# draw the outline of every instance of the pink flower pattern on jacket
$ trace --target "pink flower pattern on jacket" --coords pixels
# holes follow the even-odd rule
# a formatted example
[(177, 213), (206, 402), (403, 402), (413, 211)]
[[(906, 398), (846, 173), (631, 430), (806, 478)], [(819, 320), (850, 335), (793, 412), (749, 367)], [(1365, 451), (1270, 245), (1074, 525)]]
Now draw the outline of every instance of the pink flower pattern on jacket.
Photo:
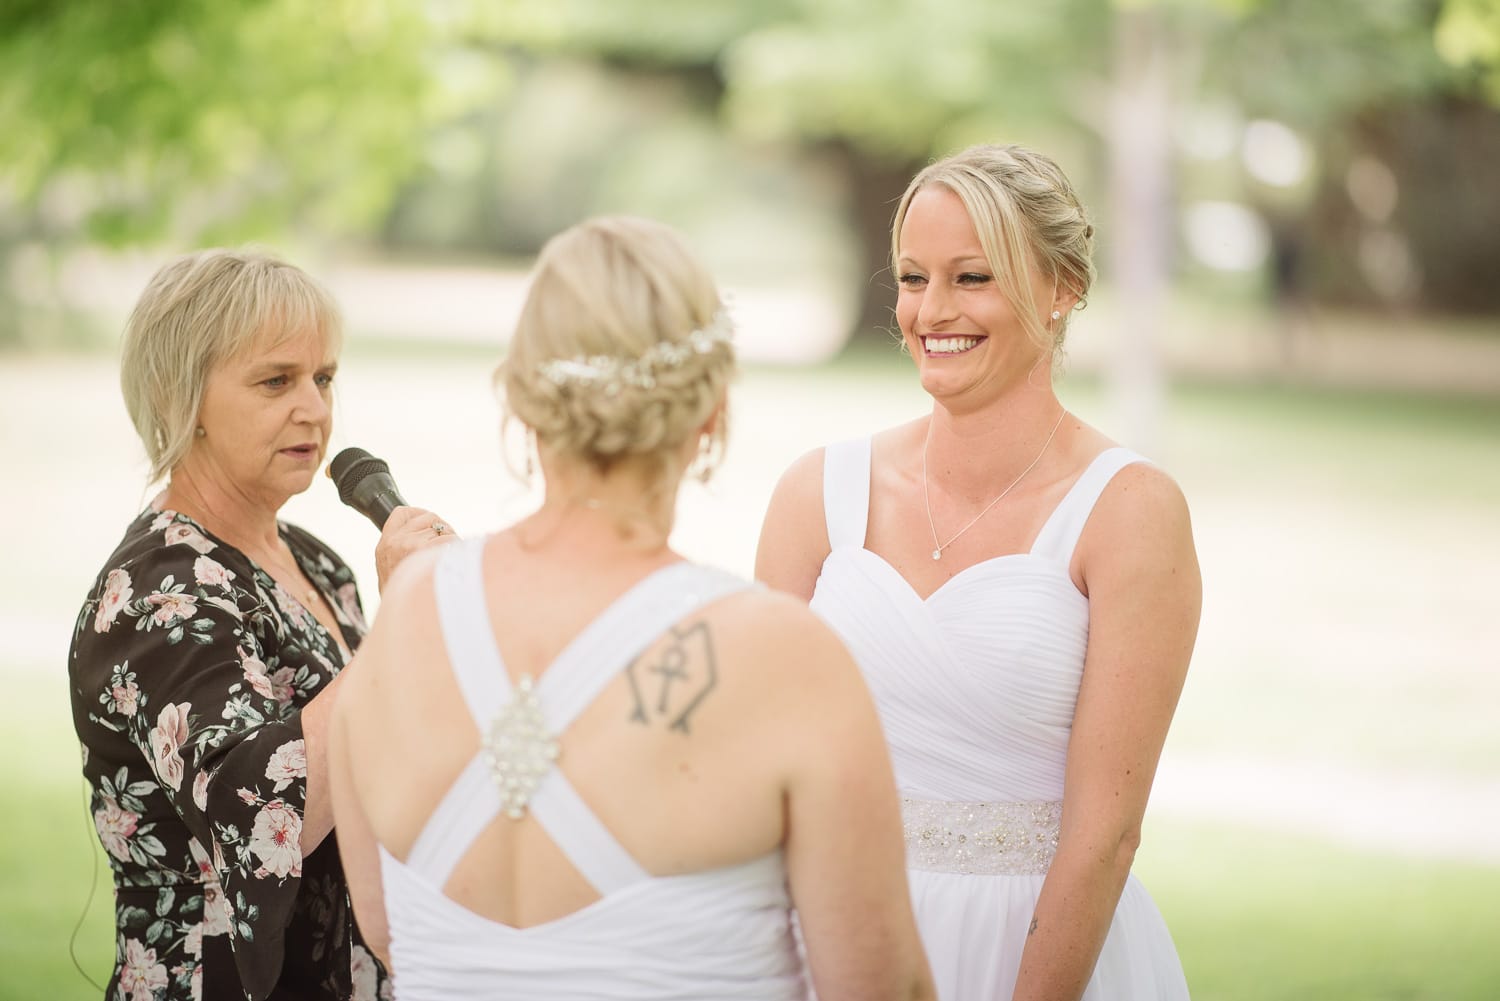
[[(262, 999), (274, 993), (332, 1001), (352, 996), (390, 998), (392, 987), (384, 970), (359, 943), (334, 837), (304, 857), (300, 843), (308, 771), (299, 711), (338, 674), (344, 660), (336, 641), (295, 597), (279, 588), (264, 570), (182, 514), (149, 509), (134, 520), (79, 611), (69, 661), (75, 728), (82, 744), (84, 773), (91, 785), (90, 815), (113, 872), (116, 901), (116, 967), (106, 996), (124, 1001), (196, 1001), (201, 998)], [(366, 631), (351, 570), (329, 548), (294, 525), (280, 528), (300, 567), (333, 608), (345, 644), (354, 649)]]
[(160, 782), (174, 791), (180, 789), (185, 768), (178, 748), (188, 739), (188, 712), (192, 709), (189, 703), (169, 704), (160, 711), (155, 729), (151, 731), (150, 740), (156, 772)]
[(99, 600), (94, 622), (95, 632), (108, 632), (121, 611), (129, 601), (133, 594), (130, 576), (124, 570), (116, 569), (110, 571), (106, 578), (105, 589)]

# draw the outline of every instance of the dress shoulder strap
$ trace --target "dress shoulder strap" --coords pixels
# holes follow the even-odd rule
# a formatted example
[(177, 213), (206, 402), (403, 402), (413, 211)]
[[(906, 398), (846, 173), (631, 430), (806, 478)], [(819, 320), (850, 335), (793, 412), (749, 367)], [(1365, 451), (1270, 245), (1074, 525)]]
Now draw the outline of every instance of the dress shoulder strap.
[[(500, 705), (511, 689), (506, 670), (491, 636), (483, 586), (482, 561), (486, 537), (460, 539), (448, 544), (438, 558), (433, 575), (434, 598), (451, 672), (476, 725), (483, 734), (491, 707)], [(450, 787), (415, 839), (406, 864), (426, 877), (436, 886), (442, 887), (468, 846), (501, 807), (500, 798), (481, 757), (475, 757)]]
[(1091, 461), (1050, 516), (1035, 540), (1031, 552), (1066, 564), (1071, 561), (1072, 554), (1099, 497), (1116, 474), (1126, 466), (1148, 460), (1131, 450), (1121, 447), (1113, 447), (1102, 452)]
[(433, 586), (440, 625), (453, 675), (476, 724), (482, 727), (510, 690), (507, 671), (492, 637), (483, 581), (482, 562), (487, 537), (461, 539), (449, 544), (439, 558), (434, 570)]
[(845, 547), (861, 548), (865, 545), (870, 498), (871, 460), (872, 442), (870, 437), (835, 442), (825, 448), (823, 483), (825, 517), (831, 550)]

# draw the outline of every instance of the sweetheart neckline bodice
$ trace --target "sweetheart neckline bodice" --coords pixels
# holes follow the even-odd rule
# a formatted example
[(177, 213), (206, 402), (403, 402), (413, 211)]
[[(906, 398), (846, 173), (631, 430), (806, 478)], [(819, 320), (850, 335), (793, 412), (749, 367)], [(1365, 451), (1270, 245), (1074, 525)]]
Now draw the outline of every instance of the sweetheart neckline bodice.
[[(990, 557), (964, 567), (924, 597), (891, 562), (880, 554), (865, 547), (845, 546), (830, 552), (829, 560), (840, 553), (847, 553), (854, 557), (863, 554), (875, 563), (880, 565), (901, 585), (910, 596), (923, 605), (929, 605), (950, 589), (957, 589), (974, 578), (984, 576), (984, 571), (1002, 568), (1021, 563), (1039, 564), (1051, 570), (1062, 572), (1066, 576), (1066, 568), (1059, 568), (1054, 560), (1031, 552), (1019, 552)], [(1074, 590), (1081, 601), (1087, 603), (1087, 597), (1077, 590), (1075, 585)]]

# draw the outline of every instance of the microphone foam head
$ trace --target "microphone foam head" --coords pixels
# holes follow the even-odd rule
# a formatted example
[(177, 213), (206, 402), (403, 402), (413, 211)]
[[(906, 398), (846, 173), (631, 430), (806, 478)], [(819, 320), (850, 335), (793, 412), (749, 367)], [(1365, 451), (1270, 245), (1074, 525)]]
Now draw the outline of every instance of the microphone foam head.
[(345, 471), (348, 467), (361, 460), (373, 458), (371, 454), (362, 448), (354, 447), (347, 447), (334, 456), (327, 468), (327, 474), (330, 479), (339, 480), (344, 476)]
[(385, 461), (377, 458), (361, 448), (351, 447), (343, 450), (329, 463), (328, 474), (333, 480), (337, 488), (341, 502), (351, 504), (354, 491), (364, 479), (373, 474), (380, 473), (389, 474), (389, 466)]

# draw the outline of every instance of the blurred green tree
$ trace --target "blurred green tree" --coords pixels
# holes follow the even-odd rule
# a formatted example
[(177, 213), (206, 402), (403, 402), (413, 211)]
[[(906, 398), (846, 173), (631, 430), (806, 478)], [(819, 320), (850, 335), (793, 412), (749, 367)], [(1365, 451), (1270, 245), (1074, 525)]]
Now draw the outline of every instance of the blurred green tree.
[(1066, 134), (1078, 124), (1078, 97), (1100, 82), (1097, 67), (1071, 79), (1057, 71), (1058, 59), (1071, 48), (1096, 53), (1107, 40), (1109, 24), (1095, 15), (1108, 0), (1065, 0), (1049, 6), (932, 0), (912, 4), (895, 0), (791, 0), (706, 4), (675, 0), (645, 0), (625, 6), (601, 0), (565, 0), (543, 5), (507, 1), (470, 6), (466, 23), (471, 40), (508, 54), (588, 57), (625, 73), (659, 73), (667, 68), (695, 82), (736, 134), (755, 142), (796, 144), (835, 164), (843, 174), (849, 217), (862, 248), (861, 270), (870, 283), (856, 330), (877, 330), (890, 326), (890, 282), (879, 280), (887, 268), (890, 212), (910, 176), (936, 151), (1001, 134)]
[(1230, 0), (1060, 0), (1054, 4), (970, 3), (958, 0), (798, 0), (702, 5), (679, 0), (641, 0), (626, 12), (605, 0), (559, 0), (544, 7), (517, 2), (488, 3), (471, 8), (471, 37), (510, 53), (589, 56), (624, 71), (660, 72), (666, 66), (697, 80), (716, 100), (723, 119), (740, 135), (813, 147), (833, 159), (842, 171), (852, 227), (862, 246), (861, 273), (867, 280), (855, 333), (865, 334), (890, 328), (893, 291), (887, 274), (891, 210), (912, 174), (936, 153), (1003, 136), (1029, 142), (1056, 154), (1085, 192), (1098, 189), (1105, 174), (1120, 224), (1112, 227), (1124, 298), (1122, 348), (1113, 381), (1134, 440), (1144, 447), (1153, 438), (1161, 379), (1152, 340), (1170, 257), (1169, 126), (1178, 45), (1192, 44), (1239, 15)]
[[(373, 221), (385, 210), (396, 184), (421, 154), (419, 124), (429, 110), (429, 20), (420, 0), (392, 0), (377, 4), (341, 0), (309, 5), (287, 0), (230, 3), (196, 0), (136, 2), (15, 0), (0, 6), (0, 279), (5, 278), (8, 252), (23, 244), (43, 248), (53, 258), (77, 236), (115, 245), (175, 235), (197, 243), (315, 235)], [(20, 336), (14, 325), (0, 318), (0, 341)]]
[[(1403, 146), (1387, 158), (1416, 173), (1401, 188), (1439, 199), (1449, 192), (1419, 175), (1423, 160), (1406, 149), (1429, 133), (1396, 124), (1457, 106), (1447, 137), (1490, 128), (1500, 96), (1500, 0), (1060, 0), (1050, 5), (954, 0), (637, 0), (551, 0), (543, 5), (509, 0), (335, 0), (312, 7), (283, 0), (228, 5), (199, 0), (122, 3), (12, 0), (0, 8), (0, 280), (8, 248), (59, 248), (73, 233), (115, 243), (177, 234), (197, 242), (336, 232), (380, 215), (398, 182), (439, 152), (429, 147), (444, 79), (486, 61), (491, 98), (505, 93), (507, 68), (561, 55), (643, 78), (668, 76), (730, 126), (740, 142), (799, 148), (834, 166), (862, 255), (863, 301), (857, 331), (888, 328), (892, 294), (885, 276), (890, 211), (908, 177), (932, 155), (999, 136), (1029, 142), (1057, 154), (1093, 204), (1107, 205), (1115, 217), (1101, 226), (1106, 271), (1128, 294), (1129, 325), (1149, 336), (1155, 301), (1173, 263), (1174, 222), (1183, 174), (1177, 151), (1190, 109), (1217, 102), (1244, 118), (1272, 117), (1314, 138), (1328, 175), (1317, 192), (1291, 191), (1294, 223), (1329, 218), (1326, 259), (1355, 259), (1339, 203), (1345, 169), (1373, 143)], [(1489, 263), (1490, 201), (1476, 195), (1426, 238), (1413, 241), (1414, 253)], [(1486, 143), (1448, 143), (1467, 192)], [(1415, 231), (1435, 214), (1404, 192), (1397, 225)], [(1287, 195), (1244, 183), (1269, 219), (1287, 213)], [(1149, 344), (1124, 341), (1149, 383)]]
[[(891, 208), (909, 176), (930, 157), (968, 143), (1008, 136), (1054, 151), (1090, 199), (1113, 214), (1102, 227), (1104, 267), (1122, 294), (1119, 387), (1143, 400), (1159, 398), (1151, 341), (1168, 272), (1176, 266), (1174, 231), (1184, 173), (1179, 149), (1197, 108), (1227, 106), (1238, 126), (1261, 117), (1297, 130), (1314, 149), (1312, 178), (1300, 188), (1270, 190), (1240, 168), (1231, 197), (1256, 204), (1276, 238), (1296, 243), (1300, 230), (1342, 210), (1347, 169), (1367, 121), (1497, 97), (1498, 0), (1061, 0), (1055, 4), (968, 3), (963, 0), (795, 0), (706, 4), (682, 0), (557, 0), (545, 5), (499, 0), (459, 9), (473, 42), (521, 58), (557, 56), (592, 59), (623, 73), (675, 72), (695, 83), (736, 134), (821, 150), (841, 163), (851, 223), (863, 246), (863, 273), (870, 277), (857, 332), (889, 326), (891, 293), (884, 280)], [(1392, 235), (1435, 272), (1447, 270), (1437, 256), (1495, 262), (1494, 243), (1452, 238), (1441, 247), (1403, 233)], [(1333, 268), (1360, 260), (1359, 234), (1332, 224), (1314, 248)], [(1492, 219), (1488, 200), (1459, 200), (1442, 185), (1414, 177), (1406, 187), (1449, 199), (1450, 216)], [(1368, 273), (1355, 271), (1365, 303), (1383, 301)], [(1297, 265), (1285, 243), (1287, 274)], [(1479, 234), (1473, 225), (1446, 233)], [(1144, 410), (1132, 423), (1151, 425)]]
[(1482, 74), (1486, 97), (1491, 105), (1500, 107), (1500, 0), (1445, 0), (1436, 28), (1437, 49), (1446, 61), (1456, 66), (1473, 68)]

